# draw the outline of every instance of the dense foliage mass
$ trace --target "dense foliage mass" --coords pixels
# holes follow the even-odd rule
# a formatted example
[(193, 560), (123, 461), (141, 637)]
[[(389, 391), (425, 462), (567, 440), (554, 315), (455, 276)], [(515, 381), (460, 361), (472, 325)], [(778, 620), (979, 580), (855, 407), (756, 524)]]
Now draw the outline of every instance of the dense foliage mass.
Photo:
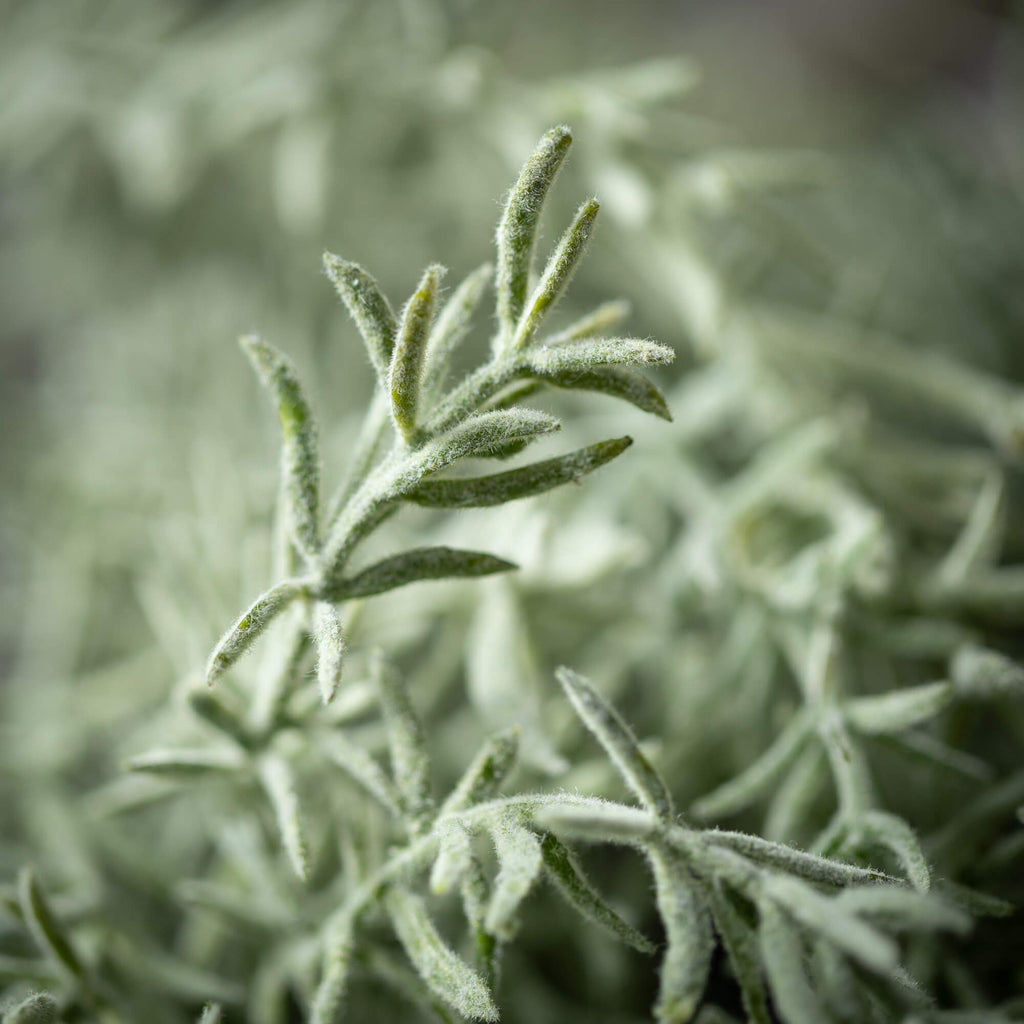
[(0, 1017), (4, 1023), (429, 1021), (995, 1024), (1024, 1019), (1018, 919), (1024, 831), (1021, 475), (1024, 435), (1019, 191), (908, 124), (899, 144), (833, 154), (751, 147), (683, 111), (694, 70), (679, 59), (523, 81), (463, 36), (455, 7), (319, 2), (222, 9), (125, 2), (71, 4), (58, 26), (40, 5), (6, 3), (0, 49), (0, 174), (4, 389), (5, 489), (0, 770)]

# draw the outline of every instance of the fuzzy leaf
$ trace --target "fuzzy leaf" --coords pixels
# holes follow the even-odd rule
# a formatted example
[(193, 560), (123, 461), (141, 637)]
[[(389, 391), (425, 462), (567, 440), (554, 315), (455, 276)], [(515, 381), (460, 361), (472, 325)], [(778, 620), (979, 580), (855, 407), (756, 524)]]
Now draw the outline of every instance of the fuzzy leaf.
[(657, 829), (658, 821), (650, 812), (594, 798), (584, 803), (551, 804), (538, 809), (532, 817), (539, 829), (549, 829), (566, 836), (597, 842), (623, 843), (632, 844), (649, 837)]
[(749, 834), (716, 830), (705, 834), (709, 843), (736, 851), (748, 858), (814, 882), (837, 886), (893, 879), (883, 873), (858, 867), (804, 852), (784, 844), (771, 842)]
[(907, 823), (895, 815), (879, 811), (868, 811), (856, 819), (850, 830), (852, 840), (883, 847), (893, 853), (913, 886), (922, 891), (927, 891), (931, 884), (931, 872), (917, 836)]
[(1024, 669), (1018, 663), (994, 650), (966, 644), (955, 653), (950, 666), (950, 674), (957, 693), (967, 697), (986, 700), (1008, 697), (1024, 697)]
[(251, 739), (239, 715), (211, 692), (205, 689), (191, 689), (187, 695), (187, 701), (191, 709), (197, 716), (244, 748), (251, 744)]
[(135, 756), (129, 759), (126, 766), (128, 770), (169, 776), (198, 776), (212, 773), (235, 772), (243, 768), (245, 763), (236, 751), (213, 748), (181, 748), (177, 749), (155, 749)]
[(890, 975), (899, 965), (899, 950), (895, 943), (881, 932), (862, 921), (852, 914), (843, 914), (834, 897), (825, 897), (809, 886), (794, 879), (776, 874), (763, 882), (763, 891), (791, 917), (811, 932), (826, 939), (869, 970)]
[(254, 335), (241, 338), (240, 343), (276, 403), (283, 437), (282, 460), (282, 474), (289, 532), (301, 551), (309, 557), (319, 548), (318, 533), (320, 470), (315, 419), (292, 363), (280, 352)]
[(427, 352), (424, 360), (423, 389), (425, 394), (432, 394), (441, 386), (446, 376), (452, 354), (469, 332), (472, 316), (478, 307), (493, 270), (491, 264), (485, 264), (469, 274), (457, 288), (439, 312), (427, 343)]
[(286, 854), (293, 869), (300, 879), (307, 880), (309, 873), (309, 853), (302, 820), (301, 811), (292, 768), (284, 757), (268, 752), (261, 757), (259, 763), (259, 775), (265, 791), (273, 808)]
[(21, 870), (18, 880), (18, 893), (19, 909), (30, 932), (38, 947), (58, 966), (75, 978), (82, 979), (87, 975), (85, 968), (63, 924), (55, 915), (47, 897), (30, 866)]
[(799, 931), (783, 911), (772, 901), (766, 900), (759, 909), (761, 921), (759, 931), (761, 957), (770, 983), (775, 1006), (786, 1024), (821, 1024), (829, 1018), (822, 1003), (810, 985), (805, 971), (803, 945)]
[(862, 733), (870, 735), (900, 733), (934, 717), (953, 700), (953, 686), (947, 682), (937, 682), (874, 696), (857, 698), (846, 703), (844, 710), (845, 718), (851, 727)]
[(615, 300), (601, 305), (593, 311), (547, 339), (548, 345), (557, 345), (610, 333), (620, 326), (630, 313), (630, 304), (622, 300)]
[(323, 258), (325, 270), (345, 304), (363, 339), (379, 380), (386, 381), (398, 327), (396, 317), (373, 277), (357, 265), (326, 252)]
[(454, 813), (493, 797), (501, 784), (515, 765), (519, 750), (520, 728), (515, 727), (488, 738), (458, 783), (444, 803), (440, 813), (444, 815)]
[(705, 820), (712, 819), (735, 813), (759, 798), (765, 791), (774, 787), (777, 781), (790, 765), (799, 755), (809, 734), (808, 715), (798, 714), (787, 725), (766, 751), (737, 776), (694, 803), (693, 810), (694, 815)]
[(468, 479), (425, 481), (408, 495), (408, 500), (427, 507), (451, 508), (492, 506), (521, 498), (534, 496), (566, 483), (574, 482), (615, 458), (633, 443), (631, 438), (625, 437), (598, 443), (578, 450), (569, 454), (498, 474)]
[(740, 987), (744, 1008), (751, 1024), (773, 1024), (762, 974), (756, 932), (745, 922), (729, 896), (715, 881), (706, 887), (713, 922), (722, 942)]
[(377, 685), (386, 726), (394, 781), (404, 814), (418, 827), (425, 825), (433, 810), (430, 782), (430, 765), (421, 723), (416, 715), (406, 688), (396, 671), (377, 653), (373, 658), (372, 671)]
[(667, 945), (660, 969), (660, 986), (655, 1012), (659, 1024), (683, 1024), (691, 1020), (698, 1007), (708, 980), (715, 943), (708, 910), (696, 881), (679, 857), (653, 845), (646, 850), (654, 874), (658, 910), (665, 928)]
[(15, 1006), (7, 1010), (3, 1015), (3, 1024), (56, 1024), (58, 1012), (58, 1003), (53, 997), (46, 993), (34, 993)]
[(463, 1015), (473, 1020), (497, 1021), (500, 1016), (488, 989), (481, 977), (475, 972), (444, 943), (431, 921), (421, 900), (403, 888), (395, 886), (388, 889), (384, 901), (398, 939), (421, 977), (436, 995)]
[(293, 602), (307, 593), (305, 585), (296, 581), (284, 581), (260, 595), (252, 605), (220, 639), (211, 654), (206, 667), (206, 681), (210, 686), (242, 656), (272, 621)]
[(561, 239), (519, 320), (513, 343), (513, 348), (522, 348), (529, 344), (546, 315), (552, 310), (564, 293), (586, 249), (599, 208), (598, 202), (591, 198), (581, 206), (572, 223)]
[(533, 372), (546, 382), (563, 389), (585, 390), (609, 395), (626, 401), (643, 411), (651, 413), (669, 422), (672, 418), (665, 397), (656, 385), (641, 374), (629, 369), (617, 367), (600, 367), (583, 370), (574, 369), (558, 371), (539, 370), (535, 367)]
[(317, 678), (320, 695), (324, 705), (329, 704), (334, 697), (341, 683), (342, 667), (346, 643), (339, 615), (333, 604), (319, 600), (313, 606), (313, 633), (317, 650)]
[(834, 903), (841, 914), (850, 914), (877, 920), (890, 929), (921, 931), (946, 930), (963, 936), (970, 931), (973, 923), (969, 914), (931, 894), (892, 885), (871, 885), (846, 888), (834, 897)]
[(612, 339), (608, 340), (586, 340), (574, 344), (554, 347), (540, 346), (532, 348), (526, 355), (529, 371), (543, 377), (559, 377), (571, 382), (575, 373), (583, 374), (596, 367), (666, 365), (674, 360), (675, 354), (671, 349), (658, 343), (639, 339)]
[(434, 317), (440, 283), (446, 269), (436, 264), (428, 267), (414, 293), (404, 308), (396, 338), (390, 366), (389, 383), (393, 419), (399, 434), (408, 442), (413, 436), (416, 429), (424, 360), (427, 343)]
[(557, 678), (583, 722), (603, 746), (629, 787), (644, 806), (666, 821), (670, 820), (674, 812), (671, 797), (664, 783), (640, 749), (632, 731), (611, 704), (602, 697), (591, 683), (568, 668), (562, 667), (556, 671)]
[(348, 981), (354, 948), (354, 921), (351, 915), (345, 914), (335, 921), (325, 942), (322, 977), (314, 995), (309, 1024), (337, 1024)]
[(457, 820), (447, 820), (439, 828), (439, 848), (430, 875), (430, 890), (437, 895), (442, 895), (448, 892), (459, 883), (471, 868), (473, 856), (470, 835), (463, 824)]
[(543, 862), (540, 842), (532, 832), (514, 823), (505, 823), (492, 830), (492, 837), (498, 858), (499, 868), (491, 898), (484, 921), (484, 927), (487, 932), (502, 940), (509, 940), (514, 933), (514, 918), (520, 904), (529, 892), (540, 872)]
[(511, 192), (497, 230), (497, 310), (505, 344), (510, 344), (513, 334), (523, 312), (527, 295), (540, 214), (545, 198), (566, 155), (572, 140), (571, 132), (565, 125), (550, 130), (543, 136), (534, 152), (525, 163)]
[(216, 1004), (208, 1004), (204, 1008), (197, 1024), (223, 1024), (223, 1015), (220, 1006)]
[(318, 734), (318, 746), (328, 758), (345, 772), (396, 817), (400, 816), (400, 799), (394, 786), (382, 767), (372, 755), (362, 747), (348, 740), (342, 732), (333, 731)]
[(612, 935), (638, 951), (649, 954), (655, 951), (654, 945), (643, 935), (620, 917), (604, 900), (575, 863), (570, 851), (554, 834), (548, 833), (542, 840), (541, 847), (545, 866), (548, 876), (561, 894), (576, 910), (589, 920), (599, 925)]
[(516, 569), (516, 565), (490, 554), (438, 546), (413, 549), (383, 560), (348, 579), (344, 579), (328, 587), (328, 593), (333, 602), (379, 594), (415, 582), (451, 578), (473, 578)]

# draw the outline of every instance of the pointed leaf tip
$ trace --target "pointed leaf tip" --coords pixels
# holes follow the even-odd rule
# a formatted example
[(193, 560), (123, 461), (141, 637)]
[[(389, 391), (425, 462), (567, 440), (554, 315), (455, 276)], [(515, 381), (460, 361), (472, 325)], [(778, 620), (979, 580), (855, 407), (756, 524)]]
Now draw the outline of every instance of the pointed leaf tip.
[(398, 329), (398, 321), (389, 303), (381, 292), (375, 279), (360, 266), (330, 253), (325, 253), (323, 259), (325, 271), (346, 306), (362, 337), (380, 382), (386, 382), (393, 349)]

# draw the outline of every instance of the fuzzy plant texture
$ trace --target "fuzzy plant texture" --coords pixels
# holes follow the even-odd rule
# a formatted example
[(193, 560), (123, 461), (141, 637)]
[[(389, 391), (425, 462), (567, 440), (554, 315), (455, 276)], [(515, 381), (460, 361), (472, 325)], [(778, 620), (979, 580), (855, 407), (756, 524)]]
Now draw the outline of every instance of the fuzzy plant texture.
[[(363, 340), (375, 390), (359, 429), (321, 430), (293, 361), (255, 334), (240, 343), (278, 414), (282, 450), (274, 525), (252, 527), (251, 493), (273, 503), (265, 474), (195, 469), (198, 515), (154, 527), (157, 571), (134, 582), (159, 652), (117, 645), (82, 668), (71, 648), (136, 611), (128, 600), (94, 611), (96, 577), (142, 558), (101, 516), (102, 543), (67, 546), (37, 570), (26, 648), (5, 704), (0, 930), (0, 1020), (170, 1024), (449, 1021), (753, 1024), (1001, 1024), (1024, 1019), (1019, 929), (1024, 671), (1014, 627), (1024, 606), (1018, 509), (1024, 401), (977, 266), (936, 258), (937, 242), (887, 224), (887, 210), (914, 214), (904, 175), (873, 163), (843, 171), (817, 155), (709, 147), (657, 107), (689, 85), (685, 65), (666, 62), (537, 88), (537, 108), (566, 107), (603, 127), (585, 180), (611, 183), (603, 280), (624, 281), (693, 347), (694, 363), (666, 395), (644, 373), (673, 360), (670, 347), (616, 334), (630, 310), (582, 277), (599, 302), (588, 315), (557, 309), (593, 231), (599, 206), (586, 200), (535, 273), (543, 209), (572, 142), (564, 126), (542, 137), (505, 198), (494, 259), (444, 293), (444, 268), (431, 263), (398, 313), (363, 267), (328, 253), (323, 266)], [(205, 219), (199, 167), (256, 163), (204, 105), (222, 71), (221, 49), (182, 36), (117, 130), (100, 134), (133, 203)], [(360, 89), (381, 4), (359, 21), (314, 3), (237, 36), (256, 53), (268, 31), (283, 69), (304, 65), (303, 32), (329, 51), (332, 27), (367, 38), (313, 74), (297, 122), (282, 115), (275, 159), (279, 213), (298, 247), (318, 215), (299, 167), (324, 166), (327, 97)], [(525, 96), (473, 54), (450, 54), (429, 73), (430, 95), (396, 79), (403, 115), (457, 131), (436, 111), (471, 71), (490, 107), (480, 124), (504, 123)], [(174, 131), (188, 120), (208, 127), (175, 142), (181, 163), (134, 169), (118, 133)], [(987, 284), (1016, 264), (1019, 232), (991, 233)], [(153, 451), (167, 438), (166, 413), (138, 408), (132, 420)], [(887, 303), (872, 246), (888, 229), (894, 299)], [(321, 454), (345, 453), (347, 470), (332, 494), (321, 487)], [(123, 494), (125, 536), (152, 510), (138, 493)], [(874, 177), (878, 208), (849, 203), (851, 181)], [(949, 213), (1015, 224), (1018, 210), (955, 207)], [(161, 304), (184, 318), (200, 293), (194, 281)], [(569, 436), (571, 452), (524, 462), (519, 453)], [(951, 279), (930, 304), (915, 296), (939, 264)], [(929, 196), (967, 192), (928, 165)], [(485, 360), (473, 368), (474, 321), (492, 328)], [(235, 376), (225, 373), (210, 404), (233, 411)], [(327, 394), (366, 367), (351, 353), (346, 376), (324, 369)], [(436, 174), (481, 190), (463, 159)], [(67, 73), (88, 77), (88, 55), (72, 47)], [(102, 458), (85, 452), (83, 478), (104, 480)], [(253, 89), (254, 125), (277, 117)], [(211, 438), (231, 429), (231, 416), (201, 428)], [(466, 139), (446, 138), (438, 154), (470, 149)], [(375, 124), (376, 92), (355, 105)], [(168, 658), (180, 682), (161, 683)]]

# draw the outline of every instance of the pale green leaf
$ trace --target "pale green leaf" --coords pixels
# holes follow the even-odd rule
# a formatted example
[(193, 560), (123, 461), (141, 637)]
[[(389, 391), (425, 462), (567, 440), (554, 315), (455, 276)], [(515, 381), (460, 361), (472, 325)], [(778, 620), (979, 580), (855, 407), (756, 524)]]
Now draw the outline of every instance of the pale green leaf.
[(315, 419), (293, 366), (288, 358), (253, 334), (241, 339), (240, 343), (276, 403), (283, 437), (282, 464), (286, 516), (291, 536), (304, 554), (311, 556), (319, 549), (319, 508), (320, 470)]
[(341, 1009), (349, 977), (354, 950), (354, 918), (348, 914), (344, 914), (334, 921), (326, 939), (321, 979), (314, 996), (310, 1016), (310, 1024), (338, 1024), (341, 1018)]
[(203, 747), (199, 748), (172, 748), (151, 750), (132, 757), (126, 763), (127, 770), (169, 776), (194, 776), (239, 771), (244, 767), (245, 761), (236, 750), (217, 748)]
[(464, 878), (471, 868), (473, 855), (470, 834), (462, 823), (455, 819), (450, 819), (438, 825), (439, 844), (437, 856), (434, 861), (430, 876), (430, 890), (437, 895), (442, 895), (448, 892)]
[(590, 313), (573, 322), (567, 327), (547, 339), (547, 344), (552, 345), (563, 344), (596, 336), (607, 335), (622, 324), (630, 312), (630, 304), (622, 300), (614, 300), (601, 305)]
[(318, 732), (317, 744), (324, 754), (385, 807), (392, 815), (400, 816), (400, 799), (393, 784), (377, 760), (361, 746), (351, 741), (341, 731)]
[(616, 938), (642, 953), (652, 954), (656, 948), (645, 936), (630, 925), (617, 914), (590, 883), (576, 863), (569, 850), (554, 834), (548, 833), (543, 839), (541, 845), (545, 868), (549, 878), (564, 898), (581, 914), (589, 920), (599, 925)]
[(893, 885), (870, 885), (849, 887), (834, 896), (834, 903), (841, 914), (851, 914), (880, 923), (888, 929), (922, 931), (944, 930), (963, 935), (970, 931), (973, 923), (970, 914), (932, 894)]
[(357, 265), (326, 252), (323, 257), (324, 268), (346, 306), (362, 337), (373, 365), (381, 382), (386, 380), (398, 327), (396, 317), (373, 277)]
[(890, 692), (877, 696), (861, 697), (848, 701), (844, 706), (844, 714), (850, 726), (860, 732), (870, 735), (899, 733), (932, 719), (952, 701), (954, 695), (953, 686), (947, 682), (937, 682)]
[(772, 991), (773, 1003), (786, 1024), (822, 1024), (829, 1019), (821, 1001), (810, 985), (804, 965), (804, 948), (799, 931), (782, 909), (769, 899), (759, 907), (761, 921), (759, 931), (761, 957)]
[(415, 712), (406, 687), (398, 674), (379, 653), (374, 654), (372, 665), (373, 676), (377, 684), (388, 737), (393, 779), (404, 815), (417, 828), (422, 828), (432, 814), (434, 807), (430, 783), (430, 765), (423, 728)]
[(664, 783), (640, 749), (632, 731), (615, 709), (593, 686), (590, 682), (568, 668), (562, 667), (556, 671), (557, 678), (583, 722), (604, 747), (627, 784), (644, 806), (664, 820), (670, 820), (673, 814), (672, 799)]
[(224, 1019), (222, 1011), (220, 1006), (216, 1004), (209, 1004), (204, 1008), (197, 1024), (223, 1024)]
[(696, 880), (678, 856), (657, 846), (651, 846), (646, 851), (655, 879), (657, 908), (665, 928), (667, 943), (660, 970), (659, 996), (655, 1006), (655, 1013), (659, 1024), (686, 1024), (697, 1010), (708, 980), (715, 943), (708, 909)]
[(472, 1020), (495, 1021), (499, 1019), (498, 1010), (483, 979), (448, 947), (437, 932), (427, 913), (422, 901), (403, 887), (391, 886), (385, 895), (384, 902), (399, 940), (417, 971), (432, 992), (460, 1013)]
[(455, 290), (439, 312), (428, 340), (423, 373), (423, 393), (431, 396), (444, 383), (452, 354), (469, 332), (473, 315), (478, 307), (493, 270), (491, 264), (484, 264), (469, 274)]
[(330, 602), (318, 601), (313, 606), (313, 634), (317, 651), (317, 678), (319, 690), (323, 704), (331, 703), (340, 685), (346, 641), (337, 609)]
[(3, 1024), (56, 1024), (58, 1012), (58, 1003), (53, 997), (46, 993), (35, 993), (6, 1011), (3, 1015)]
[(510, 343), (525, 306), (540, 214), (546, 196), (565, 157), (573, 139), (567, 126), (559, 126), (547, 132), (524, 165), (510, 193), (497, 232), (497, 310), (506, 345)]
[(285, 757), (269, 751), (259, 759), (259, 776), (274, 811), (285, 852), (296, 875), (305, 881), (309, 874), (309, 852), (293, 770)]
[(762, 974), (756, 932), (743, 918), (728, 893), (715, 881), (705, 886), (714, 925), (721, 939), (740, 988), (744, 1009), (751, 1024), (773, 1024)]
[(568, 454), (502, 473), (467, 479), (425, 481), (408, 495), (408, 500), (427, 507), (451, 508), (492, 506), (521, 498), (534, 496), (566, 483), (574, 482), (620, 455), (632, 442), (632, 438), (624, 437), (595, 444)]
[(651, 812), (606, 801), (591, 799), (584, 803), (551, 804), (538, 809), (532, 817), (539, 829), (549, 829), (566, 836), (596, 842), (622, 843), (633, 844), (648, 838), (658, 827), (658, 820)]
[(277, 585), (260, 595), (248, 610), (228, 629), (215, 646), (208, 661), (205, 674), (207, 683), (211, 685), (243, 655), (273, 620), (294, 601), (307, 595), (307, 586), (301, 581), (288, 580)]
[(559, 377), (568, 381), (572, 380), (574, 374), (582, 374), (596, 367), (665, 365), (674, 361), (675, 355), (671, 348), (655, 342), (639, 339), (607, 339), (603, 340), (586, 340), (569, 345), (533, 347), (526, 355), (529, 371), (543, 377)]
[(408, 441), (414, 436), (417, 423), (424, 362), (427, 344), (436, 308), (438, 292), (445, 268), (433, 263), (425, 271), (417, 288), (403, 310), (394, 346), (389, 374), (389, 386), (394, 424), (401, 437)]
[(498, 860), (499, 868), (484, 922), (484, 927), (487, 932), (502, 940), (509, 940), (514, 935), (515, 915), (521, 902), (528, 894), (541, 870), (543, 861), (540, 842), (532, 832), (514, 823), (506, 822), (491, 830), (491, 834)]
[(892, 852), (911, 883), (919, 890), (927, 891), (931, 884), (931, 871), (916, 834), (905, 821), (893, 814), (876, 810), (865, 812), (850, 825), (850, 836), (853, 841), (882, 847)]
[(583, 204), (553, 253), (538, 284), (534, 290), (520, 317), (512, 344), (512, 348), (522, 348), (530, 343), (542, 321), (558, 302), (568, 285), (586, 249), (599, 208), (598, 202), (593, 198)]
[(965, 645), (957, 650), (951, 661), (950, 675), (957, 693), (966, 697), (987, 700), (1009, 697), (1024, 697), (1024, 667), (997, 651), (973, 645)]

